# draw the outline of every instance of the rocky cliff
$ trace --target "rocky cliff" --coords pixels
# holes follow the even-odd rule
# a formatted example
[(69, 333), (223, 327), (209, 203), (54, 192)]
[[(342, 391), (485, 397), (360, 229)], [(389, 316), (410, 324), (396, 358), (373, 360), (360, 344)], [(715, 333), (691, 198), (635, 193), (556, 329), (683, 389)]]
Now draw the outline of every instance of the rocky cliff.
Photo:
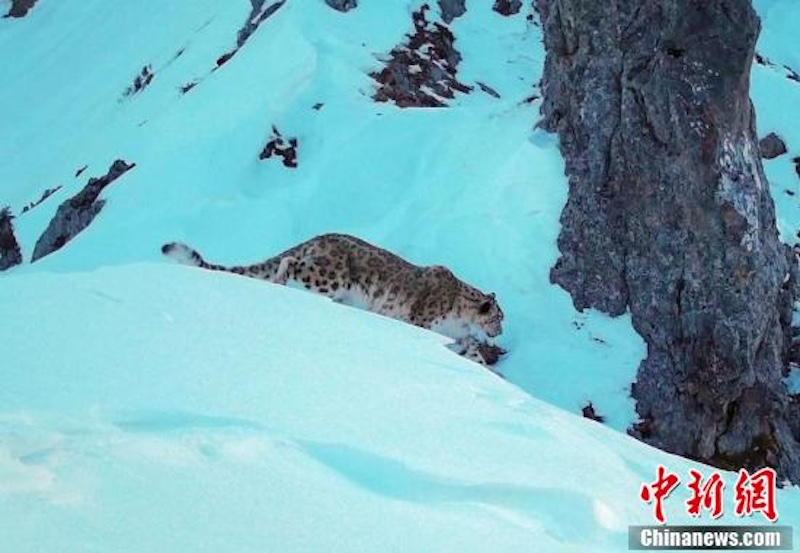
[(697, 1), (679, 0), (598, 3), (591, 0), (539, 0), (547, 52), (543, 83), (543, 127), (558, 133), (569, 179), (569, 198), (561, 217), (562, 228), (558, 243), (561, 254), (550, 278), (571, 293), (577, 309), (596, 308), (616, 316), (630, 310), (635, 328), (646, 339), (648, 351), (632, 390), (642, 422), (631, 432), (659, 448), (727, 468), (773, 466), (795, 482), (800, 482), (800, 455), (790, 402), (783, 381), (790, 330), (795, 270), (790, 250), (778, 240), (773, 202), (761, 164), (755, 130), (755, 113), (749, 98), (749, 75), (760, 23), (748, 0)]

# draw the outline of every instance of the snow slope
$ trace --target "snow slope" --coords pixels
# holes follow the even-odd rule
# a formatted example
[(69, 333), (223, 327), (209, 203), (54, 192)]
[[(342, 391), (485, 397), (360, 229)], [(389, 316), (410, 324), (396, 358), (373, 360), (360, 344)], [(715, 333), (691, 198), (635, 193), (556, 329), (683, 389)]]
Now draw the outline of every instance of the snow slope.
[[(419, 264), (445, 264), (467, 281), (498, 296), (507, 314), (502, 345), (511, 352), (499, 368), (507, 377), (538, 397), (577, 413), (590, 400), (613, 427), (623, 431), (636, 417), (628, 391), (645, 348), (625, 317), (615, 320), (593, 313), (576, 314), (566, 293), (549, 284), (548, 273), (556, 257), (557, 220), (567, 195), (562, 162), (553, 137), (533, 130), (540, 102), (525, 102), (536, 90), (543, 58), (539, 30), (521, 14), (506, 19), (478, 1), (452, 26), (464, 58), (458, 76), (466, 83), (484, 82), (500, 93), (500, 100), (480, 91), (459, 96), (451, 109), (401, 109), (369, 99), (374, 86), (367, 75), (412, 27), (410, 13), (420, 2), (371, 2), (343, 15), (320, 2), (288, 2), (258, 29), (236, 56), (212, 74), (216, 59), (231, 48), (250, 7), (246, 0), (230, 1), (108, 3), (104, 0), (45, 0), (23, 20), (0, 20), (0, 81), (16, 83), (0, 89), (2, 106), (26, 106), (0, 127), (0, 182), (14, 184), (0, 191), (0, 204), (9, 203), (17, 214), (47, 188), (64, 185), (53, 197), (15, 220), (26, 259), (59, 203), (79, 190), (89, 176), (101, 176), (117, 156), (138, 165), (103, 194), (109, 203), (90, 229), (62, 250), (18, 271), (72, 271), (159, 258), (163, 242), (184, 239), (215, 260), (232, 264), (260, 260), (319, 233), (349, 232), (396, 252)], [(257, 158), (275, 124), (284, 135), (299, 137), (298, 170), (290, 171), (274, 160), (261, 163)], [(156, 77), (145, 91), (123, 99), (123, 93), (144, 65), (152, 65)], [(183, 96), (178, 87), (194, 80), (200, 83)], [(86, 172), (74, 179), (75, 170), (88, 164)]]
[[(34, 274), (7, 277), (0, 288), (0, 335), (4, 336), (0, 422), (0, 550), (7, 551), (531, 551), (625, 551), (628, 525), (652, 523), (651, 508), (638, 500), (639, 485), (652, 480), (657, 463), (684, 474), (693, 464), (657, 451), (598, 424), (549, 406), (447, 350), (437, 335), (291, 289), (184, 267), (142, 264), (66, 274)], [(785, 522), (800, 509), (799, 495), (782, 492), (778, 502)], [(677, 491), (666, 504), (671, 522), (689, 522)]]

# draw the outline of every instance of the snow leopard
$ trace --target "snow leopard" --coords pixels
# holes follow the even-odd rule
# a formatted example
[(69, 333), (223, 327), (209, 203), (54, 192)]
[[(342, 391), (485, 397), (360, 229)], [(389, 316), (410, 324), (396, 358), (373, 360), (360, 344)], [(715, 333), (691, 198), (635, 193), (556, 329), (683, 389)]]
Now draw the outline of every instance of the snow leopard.
[(468, 358), (485, 365), (492, 365), (504, 351), (490, 340), (501, 334), (504, 315), (494, 293), (486, 294), (464, 282), (443, 266), (418, 266), (382, 248), (350, 235), (330, 233), (317, 236), (264, 261), (250, 265), (226, 266), (208, 262), (194, 249), (182, 243), (167, 243), (162, 248), (162, 254), (181, 263), (210, 270), (223, 271), (280, 284), (290, 284), (324, 295), (337, 302), (357, 307), (433, 331), (456, 340), (451, 349)]

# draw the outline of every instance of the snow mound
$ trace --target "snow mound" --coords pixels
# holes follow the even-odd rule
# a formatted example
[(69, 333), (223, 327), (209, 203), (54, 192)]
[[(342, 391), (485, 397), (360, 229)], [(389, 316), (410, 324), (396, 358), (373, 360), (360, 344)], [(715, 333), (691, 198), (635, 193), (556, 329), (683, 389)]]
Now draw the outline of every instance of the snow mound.
[[(627, 525), (651, 521), (650, 507), (638, 501), (639, 485), (652, 479), (655, 464), (666, 461), (673, 470), (691, 466), (588, 420), (558, 411), (449, 351), (436, 334), (281, 286), (181, 266), (140, 264), (75, 274), (35, 274), (5, 277), (0, 292), (2, 355), (0, 407), (0, 543), (7, 551), (345, 551), (531, 551), (620, 551), (627, 546)], [(674, 499), (675, 515), (680, 517), (681, 501)]]

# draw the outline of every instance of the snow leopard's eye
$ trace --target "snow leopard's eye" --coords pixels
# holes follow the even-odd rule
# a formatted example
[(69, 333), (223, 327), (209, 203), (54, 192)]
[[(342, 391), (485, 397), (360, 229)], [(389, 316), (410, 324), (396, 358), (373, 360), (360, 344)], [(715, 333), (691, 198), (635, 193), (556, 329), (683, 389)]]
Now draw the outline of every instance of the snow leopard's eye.
[(491, 301), (485, 301), (480, 305), (479, 309), (479, 313), (482, 314), (486, 314), (490, 311), (491, 307)]

